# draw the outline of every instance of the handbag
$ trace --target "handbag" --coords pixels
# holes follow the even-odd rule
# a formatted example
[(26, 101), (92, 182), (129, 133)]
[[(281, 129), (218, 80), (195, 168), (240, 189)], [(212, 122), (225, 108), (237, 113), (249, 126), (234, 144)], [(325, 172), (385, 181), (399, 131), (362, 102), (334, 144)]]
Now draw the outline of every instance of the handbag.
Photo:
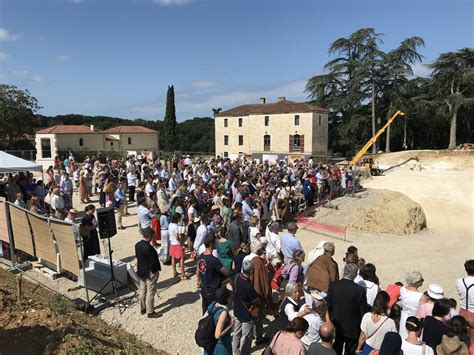
[(90, 236), (90, 230), (86, 228), (88, 227), (86, 226), (81, 223), (79, 226), (79, 232), (81, 237), (85, 239), (89, 238)]
[(272, 347), (275, 345), (278, 338), (282, 332), (281, 330), (280, 333), (279, 331), (273, 341), (266, 347), (262, 353), (262, 355), (272, 355), (273, 353)]
[(260, 310), (261, 309), (257, 306), (256, 302), (253, 302), (250, 307), (248, 307), (243, 303), (244, 306), (249, 313), (252, 318), (258, 318)]

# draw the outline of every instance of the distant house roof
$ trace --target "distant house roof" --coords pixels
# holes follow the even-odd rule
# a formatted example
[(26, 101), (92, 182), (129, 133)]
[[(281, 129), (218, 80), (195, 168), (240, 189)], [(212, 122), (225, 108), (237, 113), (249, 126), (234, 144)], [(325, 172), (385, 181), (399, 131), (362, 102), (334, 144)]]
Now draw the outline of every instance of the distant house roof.
[(158, 132), (158, 131), (148, 128), (141, 126), (118, 126), (105, 130), (106, 133), (111, 134), (132, 133), (154, 133)]
[(79, 134), (96, 133), (101, 133), (103, 132), (97, 129), (92, 130), (90, 126), (80, 125), (56, 125), (51, 127), (50, 127), (39, 130), (35, 133), (40, 134), (74, 134), (81, 133)]
[(249, 104), (236, 107), (219, 113), (215, 115), (216, 117), (231, 116), (246, 116), (252, 114), (276, 114), (295, 113), (318, 112), (324, 113), (329, 111), (325, 109), (315, 105), (304, 103), (300, 103), (284, 100), (274, 103)]

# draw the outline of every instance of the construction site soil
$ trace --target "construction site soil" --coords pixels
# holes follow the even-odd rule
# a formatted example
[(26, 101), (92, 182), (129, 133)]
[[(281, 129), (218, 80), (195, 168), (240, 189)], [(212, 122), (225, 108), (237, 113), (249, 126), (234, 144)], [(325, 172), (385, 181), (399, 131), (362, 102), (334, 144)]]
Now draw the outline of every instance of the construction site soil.
[(348, 195), (335, 199), (331, 203), (332, 208), (322, 207), (317, 210), (316, 215), (314, 219), (320, 222), (347, 227), (356, 231), (366, 233), (379, 233), (400, 235), (404, 235), (416, 233), (427, 227), (427, 224), (425, 215), (420, 205), (401, 193), (384, 189), (367, 189), (353, 196)]
[(22, 281), (22, 294), (21, 301), (17, 303), (17, 287), (16, 276), (0, 267), (0, 354), (4, 355), (15, 354), (165, 354), (138, 340), (132, 335), (120, 329), (113, 327), (100, 319), (75, 309), (74, 304), (38, 285), (28, 282), (24, 277)]

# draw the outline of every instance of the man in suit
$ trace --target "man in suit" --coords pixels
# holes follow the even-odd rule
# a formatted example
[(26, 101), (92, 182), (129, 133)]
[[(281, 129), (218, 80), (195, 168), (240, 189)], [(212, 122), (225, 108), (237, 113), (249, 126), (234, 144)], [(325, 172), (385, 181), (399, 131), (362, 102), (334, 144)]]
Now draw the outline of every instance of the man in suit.
[(139, 298), (141, 310), (141, 314), (147, 314), (148, 318), (154, 318), (161, 317), (160, 313), (154, 311), (154, 299), (156, 292), (156, 286), (161, 268), (157, 252), (153, 246), (151, 246), (150, 242), (153, 237), (152, 229), (148, 228), (143, 230), (143, 239), (135, 244), (135, 250), (137, 261), (137, 275), (140, 279)]
[(346, 264), (344, 268), (344, 278), (334, 282), (330, 285), (327, 298), (328, 307), (332, 321), (336, 329), (335, 341), (333, 347), (338, 355), (342, 355), (345, 344), (345, 355), (351, 355), (355, 354), (358, 342), (360, 331), (360, 325), (363, 315), (368, 311), (366, 295), (365, 289), (352, 281), (357, 275), (358, 269), (355, 264)]

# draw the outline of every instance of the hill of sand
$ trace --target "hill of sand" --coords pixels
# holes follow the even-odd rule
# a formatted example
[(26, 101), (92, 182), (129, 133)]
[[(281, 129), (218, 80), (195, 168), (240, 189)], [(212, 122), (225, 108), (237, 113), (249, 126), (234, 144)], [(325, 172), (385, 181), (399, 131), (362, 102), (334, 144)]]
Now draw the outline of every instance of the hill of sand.
[(338, 209), (322, 207), (318, 209), (314, 218), (320, 222), (343, 226), (350, 228), (359, 232), (375, 234), (379, 233), (404, 235), (416, 233), (427, 227), (426, 217), (420, 205), (401, 193), (384, 189), (379, 190), (375, 189), (369, 189), (358, 194), (354, 197), (346, 196), (336, 199), (330, 204)]

